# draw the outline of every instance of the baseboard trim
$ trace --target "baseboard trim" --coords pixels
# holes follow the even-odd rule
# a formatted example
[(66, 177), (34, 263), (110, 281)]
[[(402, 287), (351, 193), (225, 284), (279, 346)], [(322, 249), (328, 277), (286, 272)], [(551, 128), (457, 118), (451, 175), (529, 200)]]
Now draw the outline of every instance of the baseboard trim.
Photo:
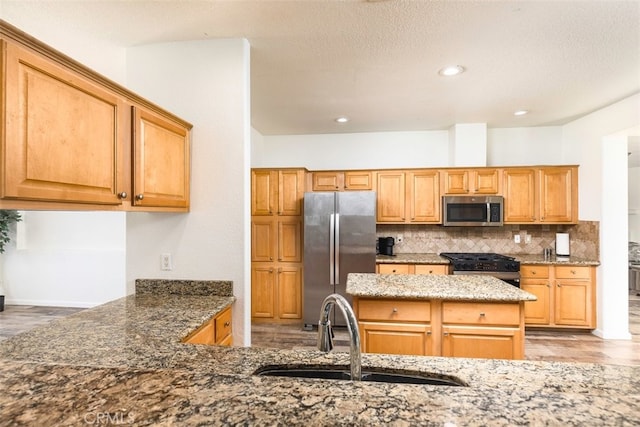
[(55, 307), (60, 307), (83, 308), (90, 308), (102, 304), (98, 302), (91, 303), (85, 302), (70, 301), (50, 300), (27, 300), (21, 299), (5, 298), (5, 305), (25, 305), (32, 306)]
[(592, 331), (592, 334), (606, 340), (632, 340), (632, 336), (630, 332), (626, 332), (606, 333), (599, 329), (597, 329)]

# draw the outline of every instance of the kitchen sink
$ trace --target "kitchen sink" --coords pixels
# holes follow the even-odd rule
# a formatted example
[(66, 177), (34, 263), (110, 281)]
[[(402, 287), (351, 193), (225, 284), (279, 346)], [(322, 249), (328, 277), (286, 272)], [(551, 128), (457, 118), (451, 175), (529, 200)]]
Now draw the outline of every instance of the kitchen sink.
[[(469, 386), (465, 382), (456, 377), (446, 375), (413, 371), (388, 370), (373, 368), (362, 370), (362, 381), (369, 382), (412, 384), (420, 384), (454, 386)], [(350, 380), (349, 367), (332, 365), (321, 366), (305, 365), (272, 365), (259, 368), (254, 374), (260, 376), (271, 376), (295, 378), (308, 378), (338, 380)]]

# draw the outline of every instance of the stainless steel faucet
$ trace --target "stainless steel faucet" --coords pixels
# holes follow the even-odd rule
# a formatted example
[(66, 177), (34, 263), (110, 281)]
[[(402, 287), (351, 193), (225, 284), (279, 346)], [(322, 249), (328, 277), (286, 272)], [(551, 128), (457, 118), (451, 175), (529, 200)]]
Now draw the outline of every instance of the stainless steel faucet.
[(361, 367), (360, 335), (356, 316), (347, 300), (342, 295), (336, 294), (331, 294), (325, 298), (322, 305), (318, 327), (318, 349), (322, 351), (328, 352), (333, 349), (333, 332), (329, 317), (332, 305), (340, 308), (344, 315), (347, 321), (347, 326), (350, 338), (350, 370), (351, 380), (358, 381), (362, 380)]

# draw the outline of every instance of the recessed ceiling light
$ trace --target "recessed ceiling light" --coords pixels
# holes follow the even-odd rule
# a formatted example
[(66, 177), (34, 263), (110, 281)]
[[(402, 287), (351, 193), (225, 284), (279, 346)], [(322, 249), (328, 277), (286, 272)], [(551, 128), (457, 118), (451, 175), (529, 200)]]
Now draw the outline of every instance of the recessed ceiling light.
[(452, 66), (448, 66), (443, 68), (439, 70), (439, 74), (443, 76), (454, 76), (460, 74), (465, 71), (465, 68), (459, 65), (454, 65)]
[(335, 119), (335, 121), (339, 123), (345, 123), (349, 121), (349, 118), (344, 116), (342, 116)]
[(518, 110), (514, 112), (514, 115), (517, 116), (522, 116), (528, 114), (528, 110)]

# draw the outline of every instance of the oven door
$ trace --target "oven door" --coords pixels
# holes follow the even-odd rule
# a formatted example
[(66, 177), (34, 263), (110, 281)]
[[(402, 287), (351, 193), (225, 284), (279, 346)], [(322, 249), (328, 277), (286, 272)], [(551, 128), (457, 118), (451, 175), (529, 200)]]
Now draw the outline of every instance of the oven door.
[(487, 275), (492, 276), (504, 281), (509, 284), (516, 287), (520, 287), (520, 272), (508, 272), (486, 271), (453, 271), (453, 275)]

